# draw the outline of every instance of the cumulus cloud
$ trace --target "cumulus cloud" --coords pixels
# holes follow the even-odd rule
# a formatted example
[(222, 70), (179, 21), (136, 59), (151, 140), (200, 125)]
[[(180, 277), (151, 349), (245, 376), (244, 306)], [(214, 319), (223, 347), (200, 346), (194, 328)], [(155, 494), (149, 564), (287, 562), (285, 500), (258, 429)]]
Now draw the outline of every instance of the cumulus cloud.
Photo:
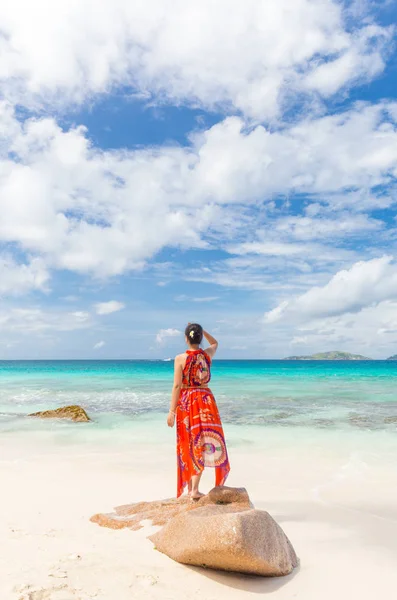
[(178, 337), (182, 335), (182, 332), (176, 329), (170, 328), (166, 329), (160, 329), (157, 334), (156, 337), (156, 342), (158, 345), (162, 345), (165, 341), (167, 338)]
[[(396, 353), (397, 341), (397, 302), (393, 300), (386, 300), (374, 305), (363, 308), (360, 312), (322, 319), (315, 319), (299, 327), (300, 335), (294, 337), (291, 344), (296, 352), (308, 354), (314, 352), (333, 349), (344, 350), (351, 352), (360, 353), (370, 357), (384, 359)], [(283, 336), (286, 347), (288, 334)]]
[[(215, 264), (183, 269), (183, 278), (235, 288), (264, 290), (284, 296), (267, 318), (277, 323), (311, 314), (316, 303), (319, 318), (340, 318), (360, 308), (360, 292), (381, 303), (394, 291), (374, 275), (376, 294), (354, 280), (360, 269), (356, 252), (348, 242), (367, 237), (366, 256), (374, 257), (371, 235), (377, 233), (376, 245), (387, 244), (386, 222), (370, 214), (373, 208), (387, 208), (396, 203), (397, 151), (397, 102), (360, 103), (327, 116), (325, 100), (383, 72), (393, 30), (379, 25), (367, 14), (346, 11), (346, 3), (335, 0), (229, 0), (165, 3), (161, 0), (103, 0), (99, 5), (92, 0), (61, 0), (57, 2), (18, 0), (0, 7), (0, 239), (0, 247), (8, 251), (0, 258), (0, 295), (14, 295), (49, 290), (51, 273), (65, 270), (102, 280), (146, 268), (163, 248), (224, 250), (235, 256)], [(113, 93), (139, 98), (153, 106), (165, 103), (214, 110), (228, 116), (209, 129), (189, 135), (188, 145), (109, 150), (97, 148), (85, 127), (64, 127), (56, 115)], [(30, 331), (66, 330), (90, 326), (92, 316), (83, 311), (46, 314), (35, 307), (18, 316)], [(343, 301), (334, 280), (342, 272), (350, 273), (349, 288), (356, 285), (359, 291)], [(125, 307), (114, 300), (94, 306), (95, 313), (105, 315)], [(18, 327), (16, 313), (4, 312), (0, 324)], [(387, 259), (376, 268), (394, 278), (394, 262)], [(289, 197), (308, 203), (305, 209), (289, 211)], [(157, 343), (181, 333), (167, 328), (158, 332)], [(327, 316), (327, 294), (334, 298), (334, 316)], [(166, 285), (173, 277), (165, 271), (158, 285)], [(205, 294), (195, 301), (209, 302), (216, 297)], [(356, 264), (346, 271), (341, 264)], [(380, 338), (388, 326), (380, 325)]]
[[(4, 102), (0, 107), (0, 119), (3, 141), (0, 151), (0, 242), (16, 245), (31, 256), (30, 261), (41, 257), (42, 275), (35, 285), (43, 285), (44, 270), (65, 269), (79, 273), (88, 273), (101, 278), (141, 269), (158, 251), (167, 246), (182, 248), (208, 248), (210, 242), (219, 245), (230, 239), (229, 210), (235, 223), (239, 206), (272, 200), (276, 195), (298, 192), (318, 196), (339, 193), (346, 189), (377, 189), (397, 176), (397, 104), (359, 105), (343, 114), (307, 120), (298, 125), (271, 132), (261, 125), (247, 131), (241, 118), (229, 118), (193, 139), (190, 148), (167, 147), (130, 151), (100, 151), (92, 147), (82, 127), (63, 131), (52, 118), (29, 119), (23, 123), (18, 122), (9, 106)], [(274, 230), (279, 236), (290, 235), (299, 241), (317, 237), (354, 234), (379, 229), (382, 223), (361, 214), (350, 218), (345, 212), (341, 220), (311, 216), (282, 219)], [(260, 253), (299, 254), (299, 245), (287, 245), (281, 239), (262, 242)], [(244, 219), (241, 233), (249, 234), (249, 226)], [(208, 237), (216, 227), (216, 237)]]
[[(0, 224), (0, 241), (18, 243), (25, 251), (43, 256), (50, 267), (103, 276), (119, 274), (132, 269), (140, 269), (150, 257), (165, 245), (176, 243), (181, 247), (201, 247), (200, 231), (208, 227), (212, 214), (211, 207), (200, 211), (198, 206), (181, 206), (180, 189), (184, 187), (184, 171), (188, 166), (191, 158), (188, 152), (176, 148), (131, 152), (102, 152), (92, 149), (81, 127), (64, 133), (52, 119), (32, 119), (18, 126), (18, 135), (6, 120), (4, 153), (0, 171), (0, 186), (2, 217)], [(14, 153), (15, 161), (9, 161), (8, 152)]]
[(292, 319), (298, 322), (313, 319), (339, 316), (351, 313), (357, 313), (366, 308), (387, 300), (397, 299), (397, 265), (392, 256), (383, 256), (383, 257), (367, 261), (361, 261), (354, 264), (350, 269), (339, 271), (325, 286), (312, 288), (301, 296), (281, 302), (277, 307), (265, 314), (265, 322), (274, 323), (282, 319)]
[(165, 3), (161, 0), (102, 0), (100, 10), (93, 0), (60, 0), (54, 5), (45, 0), (15, 0), (0, 7), (1, 38), (0, 73), (3, 93), (11, 100), (31, 107), (79, 102), (122, 85), (141, 97), (175, 104), (186, 103), (212, 108), (233, 108), (255, 118), (273, 118), (294, 94), (317, 94), (329, 96), (349, 84), (367, 80), (383, 70), (385, 49), (392, 31), (365, 20), (356, 19), (354, 28), (345, 21), (342, 3), (331, 0), (245, 0), (202, 0), (193, 4), (181, 0)]
[(44, 261), (40, 258), (31, 259), (28, 263), (18, 263), (9, 255), (0, 256), (0, 295), (6, 296), (19, 295), (33, 290), (46, 291), (50, 275), (45, 265)]
[(98, 350), (104, 347), (107, 344), (103, 341), (100, 341), (96, 343), (93, 347), (94, 350)]
[(243, 120), (231, 116), (201, 135), (198, 151), (200, 160), (196, 168), (198, 184), (205, 193), (221, 202), (248, 201), (262, 197), (272, 198), (276, 195), (297, 192), (323, 195), (357, 188), (367, 190), (375, 186), (389, 183), (397, 174), (397, 133), (395, 127), (397, 116), (395, 103), (382, 103), (374, 106), (359, 104), (344, 113), (318, 118), (302, 120), (299, 124), (272, 132), (260, 125), (246, 132)]
[(121, 302), (113, 300), (112, 301), (104, 302), (95, 304), (95, 308), (96, 314), (100, 315), (104, 315), (111, 314), (111, 313), (119, 311), (125, 308), (125, 304)]

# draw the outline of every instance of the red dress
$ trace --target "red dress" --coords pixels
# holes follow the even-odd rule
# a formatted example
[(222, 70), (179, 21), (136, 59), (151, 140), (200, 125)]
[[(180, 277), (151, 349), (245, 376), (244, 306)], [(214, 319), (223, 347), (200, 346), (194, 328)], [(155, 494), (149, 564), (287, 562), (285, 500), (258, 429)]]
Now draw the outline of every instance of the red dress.
[(190, 387), (182, 389), (176, 411), (177, 429), (177, 451), (178, 467), (177, 498), (181, 495), (193, 476), (201, 473), (205, 467), (214, 467), (216, 472), (216, 485), (223, 485), (229, 473), (230, 468), (225, 440), (221, 421), (215, 399), (210, 389), (204, 386), (211, 380), (210, 368), (211, 360), (208, 354), (201, 350), (187, 351), (188, 356), (184, 367), (182, 384)]

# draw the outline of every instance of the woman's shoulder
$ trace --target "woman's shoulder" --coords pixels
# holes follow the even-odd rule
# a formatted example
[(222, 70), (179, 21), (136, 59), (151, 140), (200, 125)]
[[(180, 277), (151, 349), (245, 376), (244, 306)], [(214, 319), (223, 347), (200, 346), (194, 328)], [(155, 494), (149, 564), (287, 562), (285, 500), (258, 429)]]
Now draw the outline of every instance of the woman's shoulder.
[(175, 356), (175, 359), (174, 359), (176, 363), (183, 363), (185, 360), (187, 356), (186, 352), (179, 354)]

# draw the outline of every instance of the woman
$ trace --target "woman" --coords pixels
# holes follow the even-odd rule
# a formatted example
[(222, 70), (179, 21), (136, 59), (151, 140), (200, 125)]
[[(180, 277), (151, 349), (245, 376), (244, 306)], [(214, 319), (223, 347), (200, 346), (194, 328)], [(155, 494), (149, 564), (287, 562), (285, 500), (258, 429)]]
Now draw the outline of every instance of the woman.
[[(188, 350), (175, 358), (174, 371), (174, 382), (172, 392), (170, 411), (167, 420), (168, 426), (173, 428), (176, 418), (177, 424), (177, 467), (178, 471), (177, 498), (181, 495), (187, 484), (190, 497), (194, 500), (198, 500), (202, 495), (199, 490), (199, 483), (205, 466), (215, 467), (216, 477), (216, 485), (224, 485), (230, 469), (222, 425), (215, 399), (207, 385), (211, 378), (210, 370), (211, 360), (217, 350), (218, 342), (198, 324), (188, 324), (185, 331), (185, 338)], [(210, 345), (205, 351), (199, 348), (204, 336)]]

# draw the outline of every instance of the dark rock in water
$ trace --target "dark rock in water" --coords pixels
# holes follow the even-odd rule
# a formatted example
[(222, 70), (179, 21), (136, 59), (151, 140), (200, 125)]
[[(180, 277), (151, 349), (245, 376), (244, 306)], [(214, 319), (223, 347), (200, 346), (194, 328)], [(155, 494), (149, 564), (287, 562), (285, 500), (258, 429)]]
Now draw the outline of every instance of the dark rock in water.
[(371, 426), (371, 419), (365, 416), (354, 413), (350, 413), (349, 416), (349, 422), (353, 425), (357, 426), (358, 427), (367, 427), (367, 428)]
[(387, 424), (397, 424), (397, 416), (389, 416), (384, 419), (384, 423)]
[(288, 417), (292, 416), (292, 413), (284, 412), (273, 413), (272, 417), (274, 420), (285, 419), (290, 418)]
[(318, 427), (326, 428), (330, 428), (335, 426), (335, 424), (332, 420), (324, 418), (317, 418), (319, 419), (314, 419), (313, 423)]
[(297, 566), (298, 562), (294, 549), (281, 528), (267, 512), (254, 509), (245, 488), (231, 488), (224, 486), (215, 488), (197, 502), (193, 502), (187, 497), (162, 501), (146, 502), (117, 508), (115, 514), (105, 515), (96, 515), (90, 520), (100, 525), (116, 529), (127, 527), (138, 529), (142, 520), (149, 519), (156, 525), (164, 525), (163, 529), (150, 538), (158, 550), (180, 563), (222, 570), (266, 576), (276, 576), (287, 575)]
[(69, 419), (75, 422), (88, 422), (91, 420), (83, 408), (77, 405), (70, 405), (72, 406), (61, 407), (57, 409), (44, 411), (35, 413), (28, 415), (31, 417), (36, 417), (45, 419), (50, 418), (58, 418)]

